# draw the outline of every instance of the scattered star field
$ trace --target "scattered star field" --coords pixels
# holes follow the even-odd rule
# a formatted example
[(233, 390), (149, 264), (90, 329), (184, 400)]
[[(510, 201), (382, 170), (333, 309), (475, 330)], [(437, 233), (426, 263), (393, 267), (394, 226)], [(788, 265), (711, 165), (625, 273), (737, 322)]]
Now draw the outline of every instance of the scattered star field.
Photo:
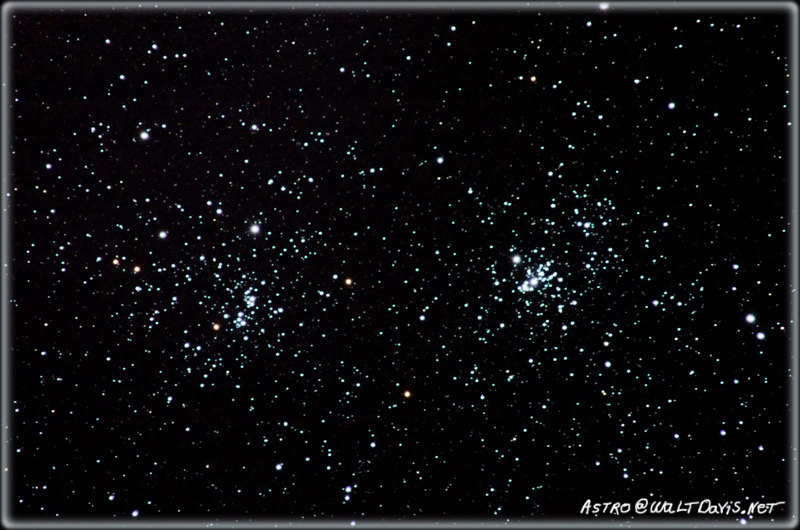
[[(16, 4), (10, 11), (10, 150), (12, 365), (10, 460), (6, 464), (14, 516), (65, 519), (92, 515), (144, 522), (163, 516), (252, 518), (577, 517), (583, 501), (690, 500), (787, 502), (787, 404), (789, 179), (789, 18), (784, 10), (635, 12), (604, 4), (582, 11), (300, 9), (175, 7), (38, 10)], [(777, 521), (785, 508), (753, 519)]]

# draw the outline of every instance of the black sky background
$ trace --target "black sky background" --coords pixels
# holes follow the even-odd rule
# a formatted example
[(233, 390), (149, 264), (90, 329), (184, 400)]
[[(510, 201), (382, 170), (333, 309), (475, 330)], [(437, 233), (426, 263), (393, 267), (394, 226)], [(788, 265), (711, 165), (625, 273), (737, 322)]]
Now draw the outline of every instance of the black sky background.
[[(188, 9), (167, 12), (22, 10), (12, 15), (13, 393), (13, 505), (17, 516), (113, 516), (125, 519), (173, 515), (322, 516), (577, 516), (584, 500), (634, 501), (639, 498), (785, 501), (786, 326), (788, 118), (786, 16), (760, 13), (563, 13), (193, 12)], [(518, 288), (537, 268), (559, 276), (525, 293)], [(235, 327), (238, 311), (248, 324)]]

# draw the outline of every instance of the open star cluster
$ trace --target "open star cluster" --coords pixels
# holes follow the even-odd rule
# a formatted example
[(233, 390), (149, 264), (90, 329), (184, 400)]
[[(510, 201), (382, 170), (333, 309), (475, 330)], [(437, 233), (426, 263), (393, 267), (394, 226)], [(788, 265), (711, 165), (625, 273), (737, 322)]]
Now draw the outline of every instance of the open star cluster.
[(9, 473), (14, 515), (62, 519), (95, 515), (142, 523), (160, 516), (303, 517), (577, 517), (584, 502), (633, 501), (642, 496), (771, 502), (786, 500), (787, 232), (788, 104), (787, 17), (778, 13), (666, 12), (616, 13), (613, 3), (582, 11), (409, 12), (187, 8), (12, 10), (11, 147), (9, 201), (13, 206), (13, 384)]

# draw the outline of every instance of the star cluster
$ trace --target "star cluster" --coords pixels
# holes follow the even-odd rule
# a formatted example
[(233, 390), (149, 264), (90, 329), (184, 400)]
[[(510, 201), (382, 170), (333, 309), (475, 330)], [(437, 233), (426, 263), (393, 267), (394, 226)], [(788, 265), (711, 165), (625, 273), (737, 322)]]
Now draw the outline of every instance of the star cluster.
[(166, 516), (576, 517), (584, 500), (629, 501), (649, 495), (670, 500), (786, 501), (787, 187), (789, 117), (787, 15), (779, 13), (617, 13), (606, 4), (584, 12), (422, 12), (150, 9), (50, 11), (18, 8), (11, 12), (11, 179), (13, 278), (12, 506), (18, 517), (112, 516), (121, 520)]

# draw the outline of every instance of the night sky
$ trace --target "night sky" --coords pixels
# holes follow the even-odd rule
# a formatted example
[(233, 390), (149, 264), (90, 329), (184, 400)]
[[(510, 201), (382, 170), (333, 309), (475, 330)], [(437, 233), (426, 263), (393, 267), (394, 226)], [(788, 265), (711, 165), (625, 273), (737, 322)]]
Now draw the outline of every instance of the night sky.
[[(599, 6), (585, 11), (545, 11), (218, 10), (169, 7), (50, 11), (19, 9), (11, 14), (11, 143), (13, 386), (10, 476), (13, 514), (51, 519), (100, 515), (128, 521), (167, 516), (264, 518), (275, 517), (577, 517), (584, 501), (786, 501), (788, 224), (789, 105), (786, 15), (778, 12), (631, 11)], [(759, 520), (784, 517), (786, 506)], [(736, 522), (734, 514), (709, 518)]]

